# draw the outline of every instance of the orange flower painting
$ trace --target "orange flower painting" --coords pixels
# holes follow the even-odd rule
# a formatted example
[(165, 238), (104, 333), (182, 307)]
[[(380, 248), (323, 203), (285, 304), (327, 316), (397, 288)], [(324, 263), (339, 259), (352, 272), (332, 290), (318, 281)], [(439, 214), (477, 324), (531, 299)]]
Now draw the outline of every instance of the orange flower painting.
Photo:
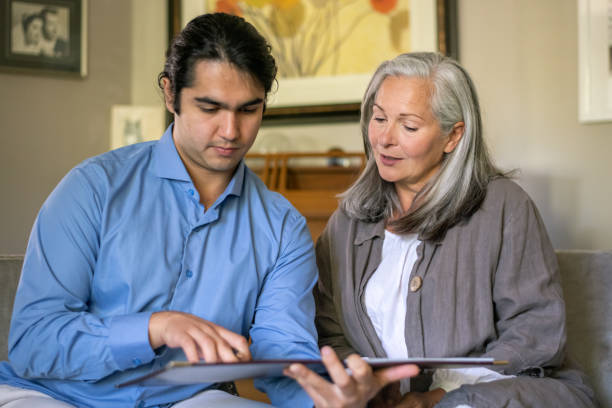
[(280, 77), (287, 78), (315, 77), (360, 74), (371, 74), (381, 61), (392, 58), (402, 52), (410, 51), (410, 0), (208, 0), (207, 9), (242, 16), (254, 25), (268, 40), (278, 64)]

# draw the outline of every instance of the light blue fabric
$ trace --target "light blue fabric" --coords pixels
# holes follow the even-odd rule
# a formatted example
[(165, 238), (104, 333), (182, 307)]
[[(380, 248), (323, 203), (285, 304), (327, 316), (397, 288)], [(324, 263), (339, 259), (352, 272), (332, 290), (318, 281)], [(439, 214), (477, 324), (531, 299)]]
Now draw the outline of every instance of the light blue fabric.
[[(241, 162), (226, 190), (208, 210), (200, 204), (198, 194), (174, 146), (171, 125), (159, 141), (133, 145), (86, 160), (68, 173), (43, 205), (31, 233), (14, 308), (9, 339), (9, 363), (0, 363), (0, 382), (38, 390), (79, 406), (111, 407), (124, 406), (157, 406), (184, 399), (210, 385), (163, 387), (131, 387), (116, 389), (115, 385), (161, 368), (170, 361), (185, 358), (181, 350), (163, 348), (153, 351), (148, 343), (148, 320), (153, 311), (176, 310), (192, 313), (252, 339), (251, 351), (254, 359), (275, 358), (318, 358), (312, 291), (317, 275), (312, 242), (303, 217), (279, 194), (268, 191), (262, 182)], [(256, 382), (277, 406), (312, 406), (312, 402), (296, 383), (286, 377)]]

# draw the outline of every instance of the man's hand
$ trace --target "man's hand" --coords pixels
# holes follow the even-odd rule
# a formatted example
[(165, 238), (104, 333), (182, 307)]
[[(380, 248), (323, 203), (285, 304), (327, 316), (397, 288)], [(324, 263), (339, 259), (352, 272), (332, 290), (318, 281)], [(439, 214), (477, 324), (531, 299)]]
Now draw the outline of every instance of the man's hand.
[(342, 363), (330, 347), (325, 346), (321, 350), (322, 360), (333, 382), (331, 383), (301, 364), (293, 364), (285, 370), (284, 374), (296, 380), (312, 398), (316, 407), (332, 407), (336, 408), (365, 407), (370, 399), (374, 397), (383, 387), (400, 379), (414, 376), (420, 371), (416, 365), (404, 365), (378, 370), (374, 372), (369, 364), (357, 355), (353, 354), (346, 359), (346, 363), (351, 373), (349, 374)]
[(251, 357), (247, 340), (242, 336), (213, 323), (191, 314), (173, 311), (153, 312), (149, 321), (149, 341), (153, 349), (166, 345), (172, 348), (182, 348), (189, 362), (194, 363), (204, 359), (207, 363), (249, 361)]

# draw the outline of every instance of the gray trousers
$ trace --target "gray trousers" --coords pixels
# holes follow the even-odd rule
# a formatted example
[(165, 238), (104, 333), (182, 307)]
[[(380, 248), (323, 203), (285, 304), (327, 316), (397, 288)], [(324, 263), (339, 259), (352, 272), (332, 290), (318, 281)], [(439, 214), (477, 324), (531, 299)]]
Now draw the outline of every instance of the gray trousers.
[[(0, 384), (0, 407), (5, 408), (77, 408), (72, 405), (56, 400), (46, 394), (36, 391)], [(212, 407), (235, 408), (268, 408), (272, 407), (271, 405), (238, 397), (219, 390), (207, 390), (198, 394), (193, 397), (175, 404), (173, 408), (203, 408)]]

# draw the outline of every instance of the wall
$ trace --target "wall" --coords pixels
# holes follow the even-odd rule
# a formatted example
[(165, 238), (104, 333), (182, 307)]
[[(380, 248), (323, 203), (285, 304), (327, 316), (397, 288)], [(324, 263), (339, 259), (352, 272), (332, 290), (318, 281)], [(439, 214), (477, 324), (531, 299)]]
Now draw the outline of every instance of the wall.
[(493, 153), (499, 164), (507, 168), (520, 168), (522, 172), (519, 181), (530, 194), (538, 206), (556, 248), (612, 249), (612, 217), (610, 213), (612, 198), (612, 163), (609, 156), (612, 151), (612, 123), (594, 124), (582, 124), (578, 123), (577, 54), (577, 5), (575, 0), (500, 0), (492, 2), (485, 0), (461, 0), (459, 12), (460, 42), (461, 60), (474, 77), (484, 109), (485, 127)]
[(131, 103), (136, 105), (163, 106), (163, 99), (157, 84), (157, 76), (163, 69), (168, 36), (167, 19), (167, 0), (130, 0), (132, 7), (131, 32), (132, 36), (131, 41), (132, 46), (131, 65), (132, 69), (131, 74), (132, 80), (130, 85), (131, 93)]
[[(495, 158), (504, 168), (521, 168), (520, 182), (538, 205), (556, 248), (612, 249), (612, 218), (608, 210), (612, 201), (611, 164), (607, 156), (612, 152), (612, 123), (584, 125), (577, 122), (577, 6), (575, 0), (459, 0), (459, 33), (461, 61), (472, 74), (481, 97), (486, 135)], [(35, 215), (44, 199), (67, 170), (83, 159), (107, 149), (110, 105), (124, 103), (151, 104), (160, 103), (154, 81), (164, 58), (160, 38), (165, 35), (165, 1), (89, 1), (89, 57), (90, 74), (83, 81), (16, 75), (0, 74), (3, 85), (0, 101), (0, 184), (3, 190), (0, 205), (0, 253), (23, 253), (27, 236)], [(357, 123), (327, 123), (299, 126), (265, 126), (253, 149), (270, 151), (283, 149), (312, 150), (341, 145), (347, 150), (361, 149), (361, 141)]]
[(89, 73), (85, 79), (68, 79), (49, 76), (39, 76), (0, 73), (1, 93), (0, 108), (0, 185), (2, 189), (0, 203), (0, 254), (23, 254), (31, 226), (38, 211), (45, 198), (68, 170), (87, 157), (101, 153), (108, 149), (109, 137), (110, 105), (130, 102), (131, 66), (131, 21), (132, 11), (129, 3), (122, 0), (88, 1), (88, 33)]

